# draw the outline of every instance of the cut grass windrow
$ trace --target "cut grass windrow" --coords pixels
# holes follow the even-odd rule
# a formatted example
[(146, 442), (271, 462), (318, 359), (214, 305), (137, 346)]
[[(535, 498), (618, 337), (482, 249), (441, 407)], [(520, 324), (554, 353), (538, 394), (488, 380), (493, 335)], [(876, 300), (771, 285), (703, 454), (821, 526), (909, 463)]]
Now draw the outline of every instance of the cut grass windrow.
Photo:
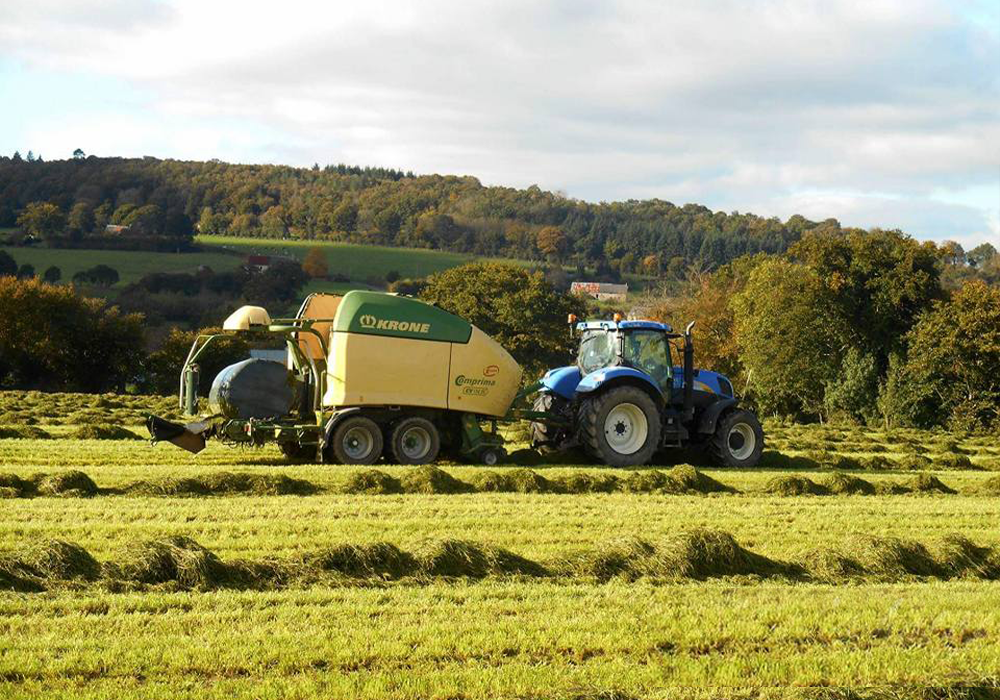
[[(28, 498), (40, 496), (85, 497), (105, 495), (184, 497), (242, 495), (266, 496), (277, 495), (312, 495), (326, 492), (363, 495), (501, 493), (580, 494), (606, 493), (659, 494), (735, 494), (739, 491), (687, 465), (681, 465), (667, 471), (647, 470), (610, 474), (581, 473), (549, 478), (532, 470), (521, 468), (502, 471), (484, 470), (477, 473), (468, 481), (463, 481), (434, 465), (414, 468), (397, 477), (376, 469), (365, 469), (349, 473), (343, 482), (327, 489), (306, 480), (279, 474), (220, 472), (195, 477), (168, 477), (135, 481), (120, 488), (101, 488), (86, 474), (78, 470), (35, 474), (27, 478), (0, 472), (0, 498)], [(775, 476), (764, 485), (763, 493), (782, 496), (805, 495), (892, 495), (916, 493), (954, 494), (959, 493), (931, 474), (917, 474), (905, 482), (870, 482), (857, 476), (834, 472), (820, 482), (795, 474)], [(985, 495), (1000, 493), (1000, 476), (984, 482), (974, 493)]]
[(750, 581), (777, 578), (793, 581), (835, 582), (866, 579), (887, 582), (911, 580), (966, 578), (1000, 580), (1000, 550), (977, 545), (962, 535), (950, 534), (929, 544), (893, 537), (855, 536), (838, 548), (824, 548), (806, 552), (797, 563), (774, 560), (743, 547), (728, 532), (699, 528), (676, 533), (654, 542), (636, 537), (612, 542), (550, 562), (535, 562), (501, 547), (457, 539), (430, 541), (409, 553), (391, 543), (343, 544), (282, 559), (225, 561), (189, 537), (176, 536), (127, 544), (117, 559), (100, 563), (80, 545), (58, 540), (41, 541), (0, 555), (0, 590), (30, 592), (95, 585), (113, 592), (152, 590), (207, 590), (223, 588), (270, 590), (294, 586), (364, 584), (409, 580), (415, 583), (432, 579), (481, 579), (497, 576), (610, 581), (705, 579), (740, 576)]

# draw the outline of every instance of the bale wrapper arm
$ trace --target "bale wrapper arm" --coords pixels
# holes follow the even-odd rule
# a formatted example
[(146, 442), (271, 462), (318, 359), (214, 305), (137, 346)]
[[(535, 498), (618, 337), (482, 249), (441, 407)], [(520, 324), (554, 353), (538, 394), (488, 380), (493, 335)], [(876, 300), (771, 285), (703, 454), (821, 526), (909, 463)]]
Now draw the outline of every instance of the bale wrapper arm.
[(192, 344), (181, 370), (179, 388), (179, 407), (187, 416), (197, 415), (200, 371), (197, 361), (217, 338), (239, 336), (257, 339), (280, 336), (288, 349), (289, 368), (304, 389), (296, 416), (248, 417), (228, 417), (217, 412), (202, 416), (195, 422), (179, 425), (156, 416), (148, 415), (147, 424), (153, 442), (168, 441), (193, 453), (198, 453), (204, 448), (206, 437), (216, 437), (226, 442), (260, 445), (268, 441), (276, 441), (284, 445), (319, 446), (325, 416), (322, 407), (322, 396), (325, 389), (325, 374), (313, 356), (302, 351), (300, 334), (308, 334), (315, 338), (325, 358), (328, 351), (326, 339), (312, 327), (318, 323), (332, 322), (332, 319), (298, 318), (270, 319), (265, 310), (258, 307), (244, 307), (226, 319), (222, 332), (199, 335)]

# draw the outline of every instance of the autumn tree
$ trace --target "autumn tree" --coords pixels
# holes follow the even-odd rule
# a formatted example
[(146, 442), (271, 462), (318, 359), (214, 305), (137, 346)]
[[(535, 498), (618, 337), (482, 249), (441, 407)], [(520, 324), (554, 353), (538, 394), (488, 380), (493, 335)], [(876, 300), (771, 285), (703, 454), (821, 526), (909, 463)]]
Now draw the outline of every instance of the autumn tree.
[(905, 362), (889, 389), (902, 396), (887, 396), (883, 403), (887, 409), (901, 411), (903, 420), (927, 427), (946, 424), (954, 429), (996, 432), (1000, 427), (1000, 289), (974, 279), (956, 292), (950, 301), (937, 302), (932, 309), (923, 315), (907, 337), (909, 344)]
[(789, 250), (789, 255), (810, 267), (823, 281), (831, 293), (831, 302), (835, 304), (843, 317), (851, 319), (853, 341), (875, 356), (877, 367), (882, 374), (886, 370), (889, 355), (903, 346), (903, 339), (921, 313), (944, 296), (940, 281), (940, 250), (932, 243), (919, 243), (900, 231), (870, 230), (851, 230), (845, 235), (807, 234)]
[(323, 248), (316, 246), (309, 249), (302, 264), (302, 268), (306, 274), (313, 278), (326, 278), (329, 272), (326, 257)]
[(120, 389), (140, 371), (144, 348), (141, 316), (121, 314), (115, 307), (108, 308), (103, 300), (81, 298), (68, 286), (50, 285), (36, 279), (20, 280), (10, 277), (0, 277), (0, 317), (5, 321), (0, 326), (0, 386), (15, 388), (38, 388), (59, 391), (104, 391)]
[(32, 202), (27, 205), (17, 219), (17, 224), (30, 234), (40, 238), (46, 239), (59, 234), (65, 225), (65, 219), (59, 207), (48, 202)]
[(650, 318), (670, 323), (676, 328), (684, 328), (690, 321), (695, 321), (695, 360), (697, 366), (718, 371), (728, 376), (741, 388), (746, 382), (746, 370), (740, 358), (740, 351), (735, 336), (736, 317), (731, 300), (745, 287), (750, 272), (767, 257), (761, 254), (742, 258), (720, 268), (714, 273), (692, 270), (680, 295), (663, 294), (649, 309)]
[(82, 234), (91, 233), (95, 227), (95, 219), (93, 207), (87, 202), (80, 201), (74, 204), (69, 213), (67, 223), (70, 230), (75, 233)]
[(546, 226), (539, 230), (536, 237), (536, 243), (539, 250), (550, 259), (558, 261), (563, 257), (567, 250), (569, 242), (564, 232), (561, 228), (554, 226)]
[(847, 336), (847, 324), (838, 311), (828, 287), (815, 271), (808, 267), (780, 259), (769, 259), (756, 266), (750, 274), (743, 290), (734, 297), (735, 337), (741, 359), (750, 377), (751, 390), (762, 411), (766, 413), (823, 415), (825, 388), (839, 373)]
[(431, 276), (420, 297), (468, 320), (500, 343), (525, 369), (526, 376), (532, 378), (550, 367), (563, 365), (570, 361), (574, 345), (566, 330), (566, 319), (569, 312), (583, 316), (584, 302), (578, 297), (558, 293), (540, 272), (530, 272), (520, 267), (495, 263), (473, 263), (448, 270)]

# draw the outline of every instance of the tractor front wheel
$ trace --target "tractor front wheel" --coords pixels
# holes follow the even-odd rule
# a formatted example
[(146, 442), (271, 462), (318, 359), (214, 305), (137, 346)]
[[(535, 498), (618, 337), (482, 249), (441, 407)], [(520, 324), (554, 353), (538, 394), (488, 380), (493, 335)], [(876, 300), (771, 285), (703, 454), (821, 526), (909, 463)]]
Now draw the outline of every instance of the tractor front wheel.
[(383, 446), (383, 438), (381, 429), (375, 422), (365, 416), (352, 416), (345, 419), (334, 429), (330, 443), (330, 448), (336, 461), (342, 464), (367, 465), (375, 463), (381, 457)]
[(644, 390), (631, 386), (620, 386), (601, 393), (584, 401), (580, 409), (580, 433), (581, 441), (591, 454), (603, 463), (616, 467), (638, 466), (647, 463), (659, 446), (661, 427), (659, 411), (653, 400)]
[(737, 468), (752, 468), (759, 462), (764, 446), (763, 430), (755, 414), (747, 410), (737, 409), (724, 414), (717, 423), (716, 431), (709, 444), (709, 449), (716, 463), (721, 466)]

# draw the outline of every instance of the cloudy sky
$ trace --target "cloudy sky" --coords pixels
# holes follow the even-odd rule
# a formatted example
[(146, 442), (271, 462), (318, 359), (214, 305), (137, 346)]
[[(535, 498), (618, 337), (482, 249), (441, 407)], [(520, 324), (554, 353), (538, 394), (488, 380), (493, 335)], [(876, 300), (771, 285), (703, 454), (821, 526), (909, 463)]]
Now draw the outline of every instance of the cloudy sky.
[(835, 217), (850, 225), (901, 228), (920, 238), (1000, 245), (1000, 4), (994, 0), (946, 3), (934, 0), (638, 1), (543, 0), (364, 2), (161, 0), (2, 0), (0, 7), (0, 153), (33, 150), (47, 159), (66, 158), (77, 146), (92, 154), (311, 165), (337, 163), (388, 166), (420, 173), (470, 174), (489, 184), (541, 187), (591, 201), (651, 198), (778, 216)]

